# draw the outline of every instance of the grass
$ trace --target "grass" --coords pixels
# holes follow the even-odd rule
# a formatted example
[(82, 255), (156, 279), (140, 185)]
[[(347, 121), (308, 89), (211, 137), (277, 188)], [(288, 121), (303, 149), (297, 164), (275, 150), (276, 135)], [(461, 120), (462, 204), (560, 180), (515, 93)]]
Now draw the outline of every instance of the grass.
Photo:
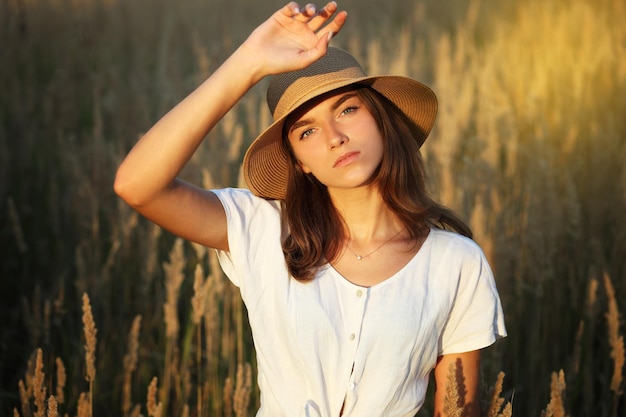
[[(0, 414), (41, 415), (147, 415), (250, 416), (259, 402), (254, 382), (255, 361), (244, 307), (235, 288), (223, 277), (212, 251), (179, 240), (136, 215), (113, 195), (112, 182), (118, 163), (143, 131), (208, 75), (251, 30), (282, 2), (135, 0), (5, 0), (0, 7), (0, 246), (4, 249), (0, 270)], [(626, 30), (622, 22), (626, 6), (619, 0), (597, 0), (498, 2), (494, 0), (388, 2), (346, 0), (339, 4), (349, 11), (348, 27), (333, 42), (360, 57), (370, 73), (393, 72), (423, 80), (436, 90), (441, 108), (433, 133), (423, 148), (436, 196), (468, 218), (494, 269), (503, 302), (509, 336), (483, 353), (487, 415), (616, 417), (624, 414), (624, 303), (626, 299), (626, 167)], [(182, 175), (204, 187), (238, 185), (242, 151), (271, 118), (264, 106), (262, 82), (211, 133)], [(92, 341), (83, 332), (85, 295), (91, 316)], [(85, 359), (85, 344), (93, 354), (91, 366)], [(418, 415), (429, 415), (430, 401)]]

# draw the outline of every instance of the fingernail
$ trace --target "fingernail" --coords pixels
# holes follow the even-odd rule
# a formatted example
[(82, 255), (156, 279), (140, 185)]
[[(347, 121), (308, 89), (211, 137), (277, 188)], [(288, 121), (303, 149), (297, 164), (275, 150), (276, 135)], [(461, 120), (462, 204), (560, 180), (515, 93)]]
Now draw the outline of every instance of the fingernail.
[(333, 36), (333, 32), (331, 30), (328, 34), (328, 42), (330, 42)]

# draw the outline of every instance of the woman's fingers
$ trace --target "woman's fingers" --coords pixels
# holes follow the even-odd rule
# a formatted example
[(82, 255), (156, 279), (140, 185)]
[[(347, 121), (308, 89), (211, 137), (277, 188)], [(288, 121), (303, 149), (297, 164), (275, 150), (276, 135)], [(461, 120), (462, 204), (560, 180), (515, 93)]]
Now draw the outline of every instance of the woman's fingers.
[(309, 24), (312, 30), (316, 31), (320, 29), (326, 22), (330, 20), (333, 15), (337, 10), (337, 4), (333, 1), (328, 3), (325, 7), (321, 9), (310, 19)]
[[(331, 1), (324, 6), (323, 8), (319, 9), (312, 3), (307, 3), (304, 7), (300, 7), (297, 2), (290, 2), (283, 10), (287, 16), (293, 19), (306, 24), (312, 31), (317, 32), (325, 24), (330, 21), (338, 8), (336, 1)], [(333, 33), (337, 33), (345, 21), (346, 13), (342, 12), (336, 16), (332, 23), (334, 23), (332, 29)], [(324, 30), (324, 32), (318, 35), (323, 35), (327, 34), (329, 30)]]
[(309, 21), (311, 17), (315, 15), (316, 11), (316, 6), (310, 3), (301, 8), (297, 2), (290, 2), (281, 10), (286, 16), (305, 22)]
[[(334, 36), (340, 31), (344, 24), (347, 18), (347, 12), (343, 11), (337, 13), (333, 19), (324, 27), (317, 33), (319, 37), (326, 37), (328, 34), (328, 32), (332, 32)], [(337, 9), (336, 5), (334, 5), (334, 8), (327, 19), (325, 17), (323, 22), (318, 25), (321, 26), (335, 13)]]
[(310, 3), (301, 8), (296, 6), (294, 10), (298, 12), (293, 17), (297, 20), (303, 22), (309, 22), (312, 18), (316, 16), (317, 10), (316, 6)]

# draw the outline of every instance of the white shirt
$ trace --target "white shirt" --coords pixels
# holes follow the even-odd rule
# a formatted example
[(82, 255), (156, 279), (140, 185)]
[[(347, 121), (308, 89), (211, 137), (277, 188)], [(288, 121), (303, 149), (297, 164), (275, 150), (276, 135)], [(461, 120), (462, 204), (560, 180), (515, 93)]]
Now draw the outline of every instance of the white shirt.
[(384, 416), (413, 417), (423, 404), (430, 373), (439, 355), (471, 351), (485, 347), (506, 334), (500, 301), (491, 271), (480, 248), (471, 240), (451, 232), (433, 229), (416, 255), (398, 272), (383, 282), (369, 288), (351, 284), (329, 265), (321, 269), (312, 282), (300, 282), (289, 276), (281, 248), (280, 202), (260, 199), (247, 190), (226, 189), (215, 191), (225, 208), (228, 225), (229, 252), (218, 251), (221, 266), (231, 281), (239, 287), (248, 311), (257, 357), (261, 406), (256, 417), (300, 416), (338, 417), (343, 405), (343, 416)]

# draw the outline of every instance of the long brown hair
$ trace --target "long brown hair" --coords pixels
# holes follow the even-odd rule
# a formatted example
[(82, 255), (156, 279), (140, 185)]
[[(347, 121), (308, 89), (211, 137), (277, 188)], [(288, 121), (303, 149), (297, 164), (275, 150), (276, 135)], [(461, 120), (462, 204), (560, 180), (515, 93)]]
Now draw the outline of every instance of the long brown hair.
[[(449, 209), (435, 202), (429, 195), (426, 188), (426, 172), (417, 140), (406, 140), (411, 137), (410, 122), (405, 115), (383, 96), (368, 86), (356, 85), (355, 90), (375, 120), (383, 139), (383, 159), (373, 178), (385, 203), (404, 225), (415, 242), (432, 226), (452, 230), (471, 238), (472, 232), (468, 225)], [(283, 133), (283, 144), (292, 162), (289, 166), (287, 189), (282, 211), (283, 221), (289, 228), (289, 233), (282, 245), (289, 272), (297, 280), (310, 280), (314, 278), (318, 268), (340, 256), (345, 237), (344, 221), (333, 205), (326, 187), (311, 174), (304, 173), (294, 155), (285, 133)]]

